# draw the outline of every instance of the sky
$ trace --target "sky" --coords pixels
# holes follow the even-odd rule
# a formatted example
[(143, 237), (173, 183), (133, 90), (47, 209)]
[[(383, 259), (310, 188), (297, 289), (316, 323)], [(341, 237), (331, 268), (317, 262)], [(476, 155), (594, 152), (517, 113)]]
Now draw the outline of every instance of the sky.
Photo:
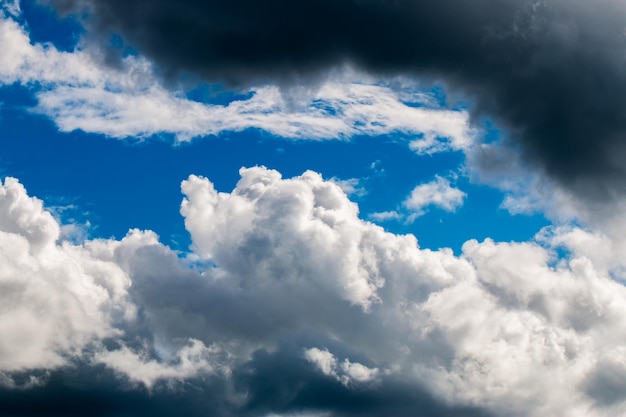
[(0, 0), (0, 414), (4, 416), (192, 416), (450, 416), (612, 416), (626, 414), (626, 260), (626, 163), (626, 6), (617, 0), (477, 0), (471, 1), (289, 0), (153, 0)]

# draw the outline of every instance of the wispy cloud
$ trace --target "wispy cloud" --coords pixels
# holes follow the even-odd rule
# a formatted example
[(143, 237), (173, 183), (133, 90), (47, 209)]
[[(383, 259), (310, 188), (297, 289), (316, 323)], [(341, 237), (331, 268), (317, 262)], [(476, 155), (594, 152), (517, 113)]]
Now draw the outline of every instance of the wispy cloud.
[(472, 139), (467, 112), (416, 106), (416, 102), (428, 104), (423, 92), (403, 93), (371, 80), (361, 81), (330, 80), (311, 90), (296, 92), (299, 96), (295, 101), (284, 91), (274, 86), (261, 86), (250, 89), (251, 98), (234, 100), (224, 105), (209, 104), (188, 100), (182, 91), (168, 91), (154, 74), (150, 63), (141, 57), (131, 56), (124, 58), (119, 67), (110, 67), (103, 64), (94, 51), (60, 52), (53, 45), (31, 43), (27, 31), (7, 15), (0, 17), (0, 82), (5, 84), (18, 83), (29, 86), (39, 102), (33, 110), (53, 119), (61, 131), (81, 130), (117, 138), (142, 138), (162, 134), (173, 135), (179, 142), (198, 137), (248, 129), (259, 129), (283, 138), (308, 140), (345, 139), (358, 135), (380, 135), (400, 133), (416, 137), (411, 146), (423, 152), (465, 149)]

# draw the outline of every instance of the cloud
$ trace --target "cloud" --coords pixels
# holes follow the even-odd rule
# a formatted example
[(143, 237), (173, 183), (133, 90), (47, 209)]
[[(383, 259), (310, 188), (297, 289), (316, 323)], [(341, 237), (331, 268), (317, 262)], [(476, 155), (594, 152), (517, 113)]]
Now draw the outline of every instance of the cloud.
[(350, 197), (356, 197), (356, 198), (365, 196), (367, 194), (367, 190), (364, 185), (364, 183), (368, 178), (352, 178), (343, 180), (335, 177), (330, 179), (335, 183), (341, 188), (344, 193)]
[(178, 351), (170, 364), (153, 359), (147, 353), (141, 354), (133, 351), (126, 347), (116, 350), (99, 352), (94, 359), (97, 363), (101, 363), (134, 381), (142, 383), (147, 388), (151, 389), (158, 380), (178, 381), (192, 378), (200, 374), (211, 374), (216, 371), (211, 363), (213, 357), (217, 356), (220, 350), (216, 347), (208, 348), (201, 342), (191, 339), (188, 344)]
[(473, 135), (468, 126), (468, 115), (464, 112), (425, 106), (428, 95), (414, 89), (401, 92), (374, 80), (345, 74), (322, 84), (317, 89), (285, 92), (274, 86), (260, 86), (247, 89), (248, 98), (234, 99), (223, 105), (196, 102), (186, 98), (184, 92), (167, 90), (156, 76), (150, 63), (142, 57), (130, 56), (123, 58), (117, 67), (106, 67), (96, 51), (79, 49), (72, 52), (61, 52), (51, 45), (30, 42), (27, 32), (14, 19), (0, 15), (0, 84), (20, 83), (33, 89), (38, 102), (34, 111), (52, 118), (60, 130), (66, 132), (77, 130), (120, 138), (142, 138), (162, 134), (173, 135), (179, 141), (188, 141), (196, 137), (253, 129), (259, 129), (283, 138), (312, 140), (329, 139), (345, 139), (360, 135), (383, 135), (395, 133), (408, 135), (426, 151), (461, 150), (470, 145)]
[(466, 193), (457, 188), (451, 186), (449, 180), (437, 175), (433, 181), (416, 186), (402, 203), (402, 207), (396, 210), (372, 213), (368, 216), (371, 220), (382, 222), (393, 220), (404, 220), (408, 223), (412, 223), (417, 218), (424, 215), (429, 207), (433, 206), (448, 212), (454, 212), (463, 205)]
[[(192, 176), (182, 187), (187, 196), (182, 209), (198, 255), (243, 279), (241, 286), (259, 298), (273, 300), (262, 307), (266, 329), (276, 329), (276, 322), (291, 329), (301, 329), (297, 323), (307, 322), (308, 332), (333, 335), (334, 343), (368, 359), (367, 368), (390, 369), (395, 378), (402, 375), (421, 388), (426, 380), (432, 394), (458, 404), (483, 406), (499, 415), (543, 415), (564, 412), (575, 414), (589, 411), (601, 416), (615, 411), (599, 407), (582, 387), (593, 372), (596, 360), (621, 352), (613, 332), (623, 332), (621, 298), (626, 296), (623, 286), (611, 280), (609, 262), (569, 243), (565, 246), (571, 257), (556, 258), (556, 248), (564, 245), (564, 238), (553, 235), (538, 242), (517, 243), (467, 242), (459, 259), (446, 250), (435, 252), (419, 250), (411, 236), (395, 236), (356, 218), (356, 209), (334, 185), (311, 173), (284, 181), (277, 172), (255, 168), (242, 171), (242, 179), (232, 193), (216, 193), (209, 181)], [(340, 361), (317, 343), (304, 346), (309, 357), (323, 372), (336, 380)], [(345, 282), (351, 271), (358, 271), (353, 280), (368, 291), (351, 292)], [(332, 310), (337, 297), (362, 312)], [(298, 306), (286, 302), (281, 293), (299, 299)], [(324, 299), (324, 310), (315, 309), (313, 299)], [(232, 275), (227, 274), (222, 279), (232, 281)], [(334, 322), (342, 316), (345, 325)], [(285, 321), (286, 307), (289, 311), (289, 321)], [(595, 246), (590, 239), (586, 250)]]
[(0, 255), (3, 267), (0, 273), (0, 282), (3, 308), (0, 321), (3, 337), (0, 343), (0, 372), (37, 368), (53, 368), (64, 365), (70, 357), (77, 356), (94, 341), (114, 336), (118, 333), (114, 317), (122, 320), (131, 318), (135, 312), (124, 296), (130, 281), (117, 265), (101, 262), (90, 257), (84, 249), (65, 244), (55, 245), (61, 229), (49, 213), (43, 210), (41, 202), (27, 197), (24, 189), (15, 179), (7, 178), (0, 188)]
[[(0, 272), (0, 284), (3, 309), (0, 313), (0, 326), (3, 336), (0, 345), (0, 375), (7, 377), (2, 385), (13, 386), (17, 384), (10, 374), (40, 370), (58, 370), (78, 360), (104, 364), (150, 386), (158, 379), (190, 376), (201, 370), (207, 370), (208, 364), (204, 362), (203, 345), (196, 341), (172, 353), (176, 359), (174, 364), (156, 364), (146, 353), (145, 360), (140, 360), (137, 353), (125, 344), (133, 342), (128, 327), (136, 325), (140, 311), (128, 291), (133, 282), (121, 263), (106, 259), (113, 245), (118, 250), (129, 250), (131, 246), (157, 244), (153, 234), (134, 232), (121, 242), (91, 241), (84, 245), (76, 245), (60, 240), (61, 227), (48, 211), (44, 210), (41, 201), (27, 196), (25, 189), (16, 179), (8, 178), (0, 186), (0, 256), (3, 266)], [(104, 345), (116, 340), (120, 349), (107, 350)]]
[(336, 357), (327, 350), (321, 350), (317, 348), (312, 348), (304, 351), (305, 358), (310, 362), (314, 363), (323, 374), (334, 378), (343, 384), (348, 385), (352, 383), (365, 383), (370, 382), (375, 379), (378, 373), (378, 368), (371, 369), (359, 363), (352, 363), (346, 358), (342, 364), (338, 364)]
[(100, 133), (113, 137), (144, 137), (162, 133), (173, 133), (181, 142), (197, 137), (250, 129), (260, 129), (282, 138), (315, 140), (324, 139), (343, 139), (358, 135), (382, 135), (394, 132), (417, 135), (426, 132), (431, 135), (453, 138), (449, 145), (441, 145), (437, 150), (462, 149), (468, 142), (467, 116), (461, 112), (412, 108), (397, 100), (396, 93), (387, 88), (373, 85), (329, 83), (323, 86), (302, 109), (292, 109), (277, 87), (262, 87), (252, 90), (252, 97), (244, 100), (236, 100), (226, 105), (208, 105), (177, 97), (157, 86), (139, 94), (113, 92), (97, 88), (84, 88), (60, 87), (48, 92), (38, 94), (39, 103), (37, 111), (52, 117), (62, 131), (82, 130), (87, 132)]
[[(7, 415), (73, 415), (53, 398), (83, 399), (102, 415), (168, 415), (182, 400), (178, 415), (191, 416), (206, 413), (225, 415), (324, 413), (331, 415), (413, 415), (419, 411), (433, 416), (462, 415), (542, 416), (556, 414), (606, 416), (623, 414), (626, 404), (623, 392), (626, 289), (617, 280), (624, 276), (624, 263), (613, 237), (573, 227), (547, 229), (531, 242), (468, 241), (458, 257), (449, 248), (436, 251), (420, 249), (413, 235), (395, 235), (358, 217), (358, 206), (350, 201), (338, 185), (311, 171), (287, 180), (276, 171), (257, 166), (241, 170), (241, 180), (231, 192), (218, 192), (207, 178), (191, 176), (181, 184), (185, 198), (180, 209), (192, 239), (192, 254), (182, 260), (150, 231), (131, 230), (123, 240), (88, 240), (79, 245), (59, 240), (60, 225), (14, 178), (5, 180), (0, 192), (0, 256), (4, 265), (0, 279), (4, 300), (0, 314), (2, 328), (0, 410)], [(45, 411), (25, 404), (45, 404)]]
[(371, 220), (379, 222), (383, 222), (391, 220), (400, 220), (404, 217), (403, 214), (402, 214), (397, 211), (393, 210), (391, 211), (378, 212), (370, 213), (368, 216)]
[(412, 213), (410, 217), (415, 217), (420, 216), (424, 213), (424, 209), (429, 206), (434, 206), (442, 209), (448, 212), (453, 212), (463, 205), (466, 194), (459, 189), (450, 186), (450, 182), (445, 178), (437, 176), (434, 181), (416, 186), (412, 191), (408, 198), (403, 202), (403, 206)]
[(506, 130), (511, 144), (520, 148), (524, 157), (558, 183), (585, 200), (611, 201), (616, 195), (624, 196), (624, 137), (626, 126), (623, 99), (626, 83), (623, 55), (625, 44), (623, 33), (624, 4), (616, 0), (603, 0), (592, 5), (588, 1), (535, 0), (477, 1), (460, 4), (456, 1), (428, 2), (404, 0), (395, 2), (336, 0), (300, 2), (277, 0), (270, 3), (242, 0), (231, 2), (186, 0), (173, 4), (164, 0), (151, 2), (149, 8), (143, 1), (115, 2), (96, 0), (50, 0), (60, 11), (84, 16), (90, 38), (108, 40), (112, 33), (121, 34), (128, 43), (153, 60), (168, 74), (191, 73), (207, 79), (254, 85), (270, 79), (290, 85), (319, 79), (326, 70), (348, 63), (372, 74), (401, 74), (428, 79), (444, 80), (449, 88), (471, 99), (476, 116), (491, 116)]

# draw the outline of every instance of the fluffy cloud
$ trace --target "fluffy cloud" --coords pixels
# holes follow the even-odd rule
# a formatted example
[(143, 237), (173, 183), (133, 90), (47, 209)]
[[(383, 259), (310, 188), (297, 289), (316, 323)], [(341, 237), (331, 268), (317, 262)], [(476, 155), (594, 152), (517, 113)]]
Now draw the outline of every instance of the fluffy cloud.
[[(124, 269), (123, 253), (132, 253), (138, 246), (157, 245), (155, 234), (134, 231), (121, 242), (93, 241), (79, 246), (59, 240), (61, 228), (51, 214), (43, 209), (41, 201), (27, 196), (23, 186), (15, 179), (8, 177), (0, 187), (0, 282), (2, 305), (0, 312), (0, 329), (3, 336), (0, 342), (0, 373), (6, 377), (3, 385), (15, 384), (9, 375), (16, 372), (59, 369), (75, 361), (91, 361), (104, 364), (148, 385), (159, 379), (189, 376), (207, 368), (201, 349), (208, 349), (196, 341), (173, 353), (176, 363), (160, 365), (153, 361), (139, 359), (138, 353), (126, 346), (126, 342), (132, 342), (133, 335), (127, 332), (139, 321), (137, 305), (133, 303), (129, 290), (132, 284), (130, 276)], [(112, 350), (105, 349), (105, 343), (114, 341), (120, 347)]]
[[(622, 346), (626, 331), (626, 289), (614, 279), (624, 268), (617, 252), (602, 249), (615, 247), (610, 237), (576, 228), (548, 228), (532, 242), (515, 243), (467, 241), (460, 257), (447, 250), (422, 250), (413, 235), (394, 235), (358, 217), (358, 208), (336, 184), (311, 171), (287, 180), (275, 171), (257, 167), (241, 170), (241, 179), (232, 192), (218, 192), (208, 179), (192, 176), (181, 184), (185, 197), (180, 209), (193, 242), (193, 253), (181, 260), (151, 232), (132, 231), (122, 240), (92, 240), (79, 245), (58, 241), (59, 225), (16, 180), (6, 179), (0, 195), (0, 254), (2, 258), (1, 367), (4, 377), (16, 382), (43, 370), (62, 373), (76, 366), (96, 372), (99, 366), (131, 384), (127, 389), (136, 394), (144, 386), (159, 393), (163, 385), (201, 407), (186, 415), (202, 412), (280, 414), (321, 411), (340, 416), (358, 411), (359, 404), (366, 404), (369, 415), (409, 415), (420, 409), (430, 415), (492, 415), (513, 416), (577, 415), (608, 416), (621, 414), (625, 411), (626, 351)], [(18, 383), (5, 383), (2, 394)]]
[[(593, 383), (596, 374), (614, 392), (621, 377), (603, 374), (604, 361), (623, 357), (619, 341), (626, 330), (622, 320), (626, 291), (622, 285), (611, 280), (606, 260), (580, 252), (594, 247), (591, 240), (574, 239), (563, 233), (543, 235), (541, 241), (524, 243), (467, 242), (460, 258), (447, 251), (420, 250), (411, 236), (395, 236), (357, 218), (357, 208), (332, 184), (311, 173), (284, 181), (277, 172), (257, 168), (242, 170), (242, 179), (233, 193), (217, 193), (208, 180), (192, 177), (182, 185), (187, 197), (181, 208), (197, 254), (230, 273), (223, 280), (240, 279), (244, 289), (254, 291), (255, 297), (273, 300), (262, 309), (271, 321), (296, 330), (303, 321), (311, 332), (333, 335), (336, 343), (369, 359), (368, 369), (389, 369), (423, 386), (428, 380), (433, 394), (453, 402), (485, 407), (503, 415), (543, 415), (556, 413), (609, 415), (622, 405), (622, 398), (605, 401)], [(306, 356), (326, 374), (337, 379), (339, 365), (333, 354), (314, 346), (308, 348)], [(327, 312), (343, 303), (359, 307), (360, 314), (349, 308), (340, 314), (335, 309), (329, 317)], [(556, 258), (555, 247), (565, 247), (572, 256), (568, 258)], [(315, 308), (311, 298), (324, 300), (324, 311)], [(283, 300), (296, 297), (298, 305)]]
[(402, 209), (373, 213), (368, 216), (372, 220), (382, 222), (392, 220), (400, 220), (405, 219), (406, 223), (411, 223), (417, 218), (425, 214), (428, 207), (435, 207), (450, 212), (454, 212), (463, 205), (466, 193), (457, 188), (452, 187), (449, 180), (437, 175), (434, 180), (430, 182), (418, 185), (412, 190), (410, 194), (402, 203)]
[[(388, 86), (347, 71), (313, 89), (283, 91), (275, 86), (261, 86), (247, 90), (249, 98), (235, 99), (224, 105), (201, 103), (186, 98), (183, 92), (167, 90), (154, 74), (150, 63), (142, 57), (130, 56), (122, 59), (118, 67), (104, 65), (97, 51), (78, 49), (72, 52), (60, 52), (51, 44), (31, 43), (27, 31), (11, 18), (0, 13), (0, 84), (19, 83), (33, 88), (38, 103), (34, 110), (53, 119), (61, 131), (81, 130), (117, 138), (144, 137), (169, 133), (182, 142), (197, 137), (250, 129), (261, 129), (279, 137), (298, 139), (343, 139), (358, 135), (383, 135), (391, 133), (402, 133), (415, 138), (411, 145), (422, 152), (463, 149), (470, 145), (473, 135), (465, 112), (437, 108), (425, 93), (412, 89), (400, 92)], [(13, 3), (3, 3), (5, 10), (10, 11)]]
[(431, 206), (437, 207), (449, 212), (452, 212), (462, 206), (466, 194), (459, 189), (452, 187), (447, 179), (437, 176), (434, 180), (428, 183), (418, 185), (412, 191), (408, 198), (403, 202), (403, 206), (411, 212), (413, 216), (419, 216), (423, 214), (426, 207)]
[(43, 210), (41, 202), (27, 197), (24, 189), (15, 179), (7, 178), (0, 189), (0, 256), (1, 260), (0, 279), (2, 306), (0, 317), (0, 326), (3, 336), (0, 345), (0, 371), (13, 371), (28, 368), (53, 368), (65, 364), (68, 357), (79, 355), (91, 343), (117, 334), (116, 320), (131, 319), (135, 312), (125, 297), (130, 280), (117, 265), (101, 262), (91, 257), (85, 249), (65, 244), (59, 245), (55, 243), (59, 236), (59, 226), (49, 213)]
[(321, 350), (317, 348), (311, 348), (304, 351), (305, 358), (316, 365), (325, 375), (333, 377), (343, 384), (347, 385), (353, 383), (364, 383), (372, 381), (378, 373), (378, 368), (371, 369), (359, 363), (351, 363), (347, 358), (343, 363), (338, 364), (336, 357), (327, 350)]

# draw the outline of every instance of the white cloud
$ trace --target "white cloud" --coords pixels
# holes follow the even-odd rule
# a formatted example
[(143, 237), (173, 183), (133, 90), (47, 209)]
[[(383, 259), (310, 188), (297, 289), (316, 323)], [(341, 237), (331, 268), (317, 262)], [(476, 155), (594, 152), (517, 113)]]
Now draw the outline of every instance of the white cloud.
[(368, 214), (368, 218), (374, 221), (379, 222), (383, 222), (391, 220), (400, 220), (404, 218), (404, 215), (397, 211), (394, 210), (390, 211), (376, 212)]
[(369, 219), (376, 222), (385, 222), (393, 220), (398, 221), (403, 220), (407, 223), (412, 223), (417, 218), (424, 215), (429, 207), (433, 206), (444, 210), (448, 212), (454, 212), (463, 205), (466, 193), (457, 188), (452, 187), (449, 180), (437, 175), (434, 180), (430, 182), (421, 184), (415, 187), (407, 198), (403, 201), (401, 207), (394, 210), (375, 212), (368, 214)]
[(0, 8), (4, 9), (9, 15), (14, 16), (18, 16), (22, 13), (21, 12), (20, 0), (4, 0), (0, 1)]
[(80, 356), (83, 349), (103, 338), (114, 336), (120, 331), (115, 327), (116, 317), (120, 320), (131, 319), (135, 310), (125, 297), (131, 279), (115, 264), (100, 261), (92, 257), (86, 249), (65, 243), (57, 244), (60, 232), (59, 226), (49, 213), (43, 210), (41, 201), (28, 197), (23, 187), (14, 179), (8, 177), (0, 188), (0, 286), (0, 332), (3, 336), (0, 341), (0, 371), (12, 371), (27, 368), (53, 368), (65, 364), (68, 357)]
[[(159, 379), (184, 379), (201, 372), (210, 373), (215, 369), (209, 362), (209, 356), (220, 356), (214, 347), (207, 348), (200, 342), (193, 340), (170, 355), (172, 359), (167, 362), (158, 362), (124, 347), (116, 350), (106, 350), (101, 342), (108, 340), (123, 340), (128, 326), (137, 321), (138, 308), (133, 302), (129, 292), (132, 283), (123, 254), (132, 257), (136, 250), (158, 244), (155, 234), (133, 231), (123, 241), (88, 241), (83, 245), (76, 245), (60, 240), (62, 228), (48, 211), (44, 210), (41, 201), (28, 196), (23, 186), (15, 178), (7, 178), (0, 186), (0, 295), (0, 376), (5, 378), (4, 386), (16, 386), (9, 375), (14, 372), (43, 369), (54, 369), (66, 366), (76, 360), (85, 360), (104, 364), (136, 381), (140, 381), (150, 388)], [(20, 389), (43, 384), (37, 377), (31, 375), (30, 381)]]
[[(331, 182), (324, 182), (319, 174), (309, 171), (297, 178), (282, 180), (279, 172), (258, 168), (241, 169), (242, 178), (232, 194), (217, 193), (207, 179), (191, 176), (181, 187), (187, 197), (180, 211), (185, 217), (185, 224), (192, 236), (194, 251), (228, 269), (232, 268), (244, 279), (253, 272), (247, 268), (256, 266), (242, 260), (241, 256), (258, 256), (257, 251), (264, 251), (266, 246), (272, 248), (273, 255), (261, 269), (256, 269), (254, 281), (248, 284), (263, 287), (263, 278), (272, 283), (274, 274), (284, 270), (287, 275), (283, 284), (277, 291), (287, 291), (291, 285), (294, 291), (306, 291), (311, 273), (320, 275), (312, 290), (324, 290), (338, 293), (343, 298), (366, 309), (379, 300), (375, 291), (385, 283), (373, 268), (359, 241), (353, 238), (362, 234), (357, 206), (349, 201), (339, 186)], [(302, 273), (291, 275), (294, 262), (308, 262)], [(285, 236), (273, 233), (272, 228), (293, 231)], [(327, 256), (338, 250), (347, 255), (341, 259)], [(328, 257), (327, 262), (321, 263), (308, 254)]]
[(364, 185), (365, 179), (354, 178), (346, 179), (341, 179), (334, 177), (329, 180), (338, 185), (347, 196), (352, 197), (361, 197), (367, 194), (367, 191)]
[(101, 351), (96, 354), (94, 362), (104, 364), (118, 372), (129, 377), (132, 381), (139, 382), (149, 389), (159, 380), (180, 381), (194, 377), (200, 374), (211, 374), (217, 371), (212, 363), (213, 357), (219, 356), (220, 350), (217, 346), (206, 347), (201, 341), (191, 339), (188, 344), (177, 350), (168, 364), (151, 358), (144, 352), (135, 352), (127, 347), (111, 351)]
[(423, 215), (427, 207), (434, 206), (449, 212), (453, 212), (463, 205), (466, 194), (459, 189), (452, 187), (447, 179), (437, 176), (433, 181), (416, 186), (412, 191), (408, 198), (403, 202), (403, 206), (411, 212), (409, 218)]
[(469, 176), (475, 182), (485, 184), (500, 190), (504, 193), (504, 198), (501, 204), (501, 208), (506, 210), (512, 215), (526, 215), (543, 214), (553, 221), (558, 222), (567, 222), (577, 219), (590, 219), (584, 213), (583, 208), (572, 195), (523, 161), (517, 153), (502, 142), (485, 143), (469, 148), (466, 153)]
[[(233, 193), (216, 193), (208, 181), (194, 176), (182, 186), (187, 198), (182, 209), (197, 252), (227, 271), (225, 280), (242, 279), (239, 285), (260, 297), (273, 299), (272, 305), (283, 304), (291, 296), (300, 300), (297, 307), (288, 302), (290, 322), (299, 322), (306, 312), (308, 326), (331, 333), (352, 349), (364, 353), (377, 366), (403, 373), (430, 386), (436, 394), (457, 403), (485, 406), (497, 413), (537, 416), (564, 413), (574, 416), (586, 412), (609, 416), (615, 411), (584, 385), (599, 372), (595, 365), (600, 358), (622, 357), (620, 339), (626, 335), (623, 319), (626, 289), (610, 279), (603, 268), (576, 253), (554, 266), (552, 247), (561, 245), (562, 240), (542, 238), (542, 243), (521, 243), (467, 242), (459, 259), (449, 251), (419, 250), (413, 237), (391, 235), (371, 224), (358, 220), (356, 208), (335, 188), (312, 173), (284, 181), (277, 172), (256, 168), (242, 171), (242, 179)], [(330, 302), (333, 292), (345, 300), (366, 307), (358, 317), (348, 313), (350, 325), (335, 324), (334, 318), (306, 307), (314, 299), (323, 299), (326, 310), (337, 302)], [(330, 352), (309, 349), (307, 357), (332, 378), (339, 374), (340, 364)], [(359, 271), (355, 278), (365, 286), (369, 278), (378, 284), (364, 293), (350, 293), (340, 284), (351, 271)], [(362, 329), (357, 335), (350, 327)], [(382, 328), (374, 323), (387, 323)], [(354, 257), (354, 249), (362, 256)]]
[[(80, 245), (58, 242), (59, 224), (14, 180), (5, 180), (0, 197), (0, 282), (2, 298), (0, 313), (0, 370), (10, 377), (12, 372), (68, 366), (70, 357), (103, 364), (127, 378), (148, 386), (207, 375), (229, 381), (230, 371), (255, 366), (259, 349), (277, 357), (290, 354), (350, 389), (381, 390), (398, 382), (426, 391), (447, 404), (479, 407), (497, 415), (527, 416), (568, 415), (614, 416), (626, 412), (625, 379), (626, 287), (610, 278), (624, 269), (619, 243), (606, 235), (574, 228), (547, 229), (536, 241), (517, 243), (467, 241), (460, 257), (447, 250), (421, 250), (414, 236), (395, 235), (358, 218), (358, 209), (335, 184), (312, 172), (284, 180), (278, 172), (259, 167), (241, 170), (241, 181), (231, 193), (218, 193), (208, 179), (192, 176), (181, 185), (186, 196), (181, 208), (197, 259), (209, 261), (201, 273), (189, 268), (151, 232), (132, 231), (122, 240), (92, 240)], [(568, 255), (556, 256), (563, 247)], [(308, 372), (296, 366), (293, 372)]]
[(337, 360), (334, 355), (327, 350), (323, 350), (318, 348), (311, 348), (305, 350), (304, 354), (306, 359), (316, 365), (320, 371), (326, 375), (331, 376), (336, 376)]
[(374, 381), (379, 372), (377, 368), (370, 368), (362, 364), (345, 359), (340, 365), (335, 356), (327, 350), (322, 350), (318, 348), (305, 349), (304, 356), (308, 361), (315, 364), (322, 373), (335, 379), (345, 385), (349, 385), (355, 383), (366, 383)]
[(383, 135), (397, 132), (429, 138), (414, 141), (422, 151), (456, 150), (468, 147), (472, 137), (466, 112), (412, 106), (413, 101), (423, 101), (423, 93), (416, 93), (409, 97), (384, 85), (346, 80), (336, 76), (312, 90), (282, 92), (275, 86), (262, 86), (252, 89), (252, 98), (231, 101), (225, 105), (214, 105), (190, 101), (180, 92), (166, 90), (153, 73), (150, 64), (141, 57), (124, 57), (120, 68), (112, 68), (102, 64), (94, 51), (59, 52), (53, 45), (30, 42), (27, 32), (12, 19), (0, 14), (0, 84), (18, 83), (33, 86), (38, 102), (35, 111), (51, 117), (62, 131), (80, 130), (119, 138), (134, 137), (143, 138), (159, 134), (172, 134), (180, 141), (187, 141), (195, 137), (252, 129), (260, 129), (280, 137), (294, 139), (343, 139), (358, 135)]

